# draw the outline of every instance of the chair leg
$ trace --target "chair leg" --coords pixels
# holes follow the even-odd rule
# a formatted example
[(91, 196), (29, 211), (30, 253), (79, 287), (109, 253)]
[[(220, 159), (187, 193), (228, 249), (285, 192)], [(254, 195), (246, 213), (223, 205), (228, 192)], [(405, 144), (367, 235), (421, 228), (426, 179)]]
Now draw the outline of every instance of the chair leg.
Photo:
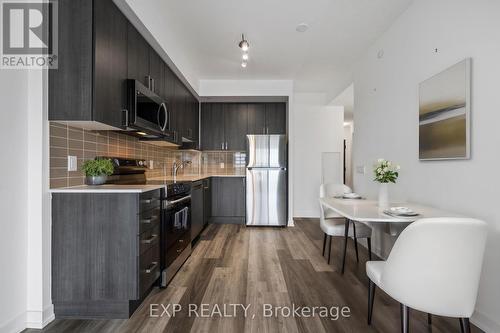
[(329, 235), (329, 248), (328, 252), (329, 250), (328, 255), (328, 266), (330, 263), (331, 253), (332, 241), (332, 237), (333, 236)]
[(344, 245), (343, 258), (342, 265), (341, 274), (344, 274), (346, 257), (347, 247), (348, 237), (349, 225), (350, 221), (347, 219), (345, 221), (345, 226)]
[(359, 264), (359, 258), (358, 245), (356, 231), (355, 223), (353, 221), (352, 225), (353, 223), (353, 229), (354, 241), (356, 256), (356, 260)]
[(327, 235), (328, 234), (324, 233), (323, 246), (322, 254), (324, 257), (325, 249), (326, 245)]
[(371, 325), (373, 313), (374, 300), (376, 287), (375, 283), (373, 283), (370, 279), (369, 281), (368, 300), (368, 322), (367, 320), (368, 325)]
[(469, 318), (460, 318), (460, 324), (461, 332), (464, 333), (471, 333), (470, 323)]
[(371, 243), (371, 239), (369, 236), (367, 239), (368, 253), (370, 262), (372, 259)]
[(427, 315), (427, 321), (428, 325), (432, 325), (432, 316), (429, 312)]
[(401, 332), (404, 333), (408, 333), (409, 331), (409, 315), (410, 317), (409, 309), (410, 308), (403, 304), (400, 304), (401, 320)]
[(356, 260), (359, 264), (359, 259), (358, 244), (357, 238), (354, 238), (354, 242), (356, 255)]

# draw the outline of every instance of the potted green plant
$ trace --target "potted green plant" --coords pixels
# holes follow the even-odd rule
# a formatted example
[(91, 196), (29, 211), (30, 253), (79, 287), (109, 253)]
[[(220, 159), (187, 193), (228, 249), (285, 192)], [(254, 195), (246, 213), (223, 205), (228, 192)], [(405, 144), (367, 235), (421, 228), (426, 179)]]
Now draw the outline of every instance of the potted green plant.
[(96, 159), (94, 160), (88, 160), (84, 162), (82, 166), (82, 170), (86, 176), (85, 183), (88, 185), (103, 185), (106, 181), (108, 176), (113, 174), (114, 168), (113, 164), (110, 159)]
[(399, 176), (400, 165), (395, 165), (390, 161), (380, 158), (374, 166), (374, 181), (378, 182), (380, 183), (379, 192), (378, 202), (378, 206), (382, 208), (387, 208), (389, 202), (388, 193), (388, 183), (396, 183), (397, 179)]

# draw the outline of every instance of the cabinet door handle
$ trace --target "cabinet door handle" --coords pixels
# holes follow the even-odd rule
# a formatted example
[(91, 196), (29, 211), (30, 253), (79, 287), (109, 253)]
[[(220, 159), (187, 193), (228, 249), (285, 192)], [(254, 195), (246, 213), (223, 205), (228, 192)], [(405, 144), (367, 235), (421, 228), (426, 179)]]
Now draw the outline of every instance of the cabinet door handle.
[(225, 146), (225, 150), (229, 149), (228, 148), (228, 144), (226, 140)]
[(122, 126), (127, 127), (129, 124), (129, 111), (126, 109), (122, 109)]
[(141, 219), (141, 223), (146, 224), (150, 224), (152, 222), (157, 220), (158, 218), (158, 216), (152, 216), (152, 217), (145, 219)]
[(141, 243), (146, 244), (150, 244), (159, 236), (155, 234), (154, 234), (148, 239), (142, 240)]
[(222, 141), (221, 145), (221, 149), (224, 150), (224, 144)]
[(150, 204), (156, 201), (158, 201), (158, 199), (145, 199), (141, 200), (141, 203), (146, 204)]
[(262, 134), (266, 134), (266, 127), (263, 127), (262, 132)]
[(145, 271), (146, 274), (149, 274), (155, 270), (158, 265), (158, 262), (152, 262), (151, 264)]

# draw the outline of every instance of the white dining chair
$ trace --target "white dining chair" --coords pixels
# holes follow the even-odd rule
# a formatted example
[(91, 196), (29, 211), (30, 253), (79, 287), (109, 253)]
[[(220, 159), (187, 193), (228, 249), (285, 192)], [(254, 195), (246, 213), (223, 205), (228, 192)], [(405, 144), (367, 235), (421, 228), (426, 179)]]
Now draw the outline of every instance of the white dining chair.
[(464, 218), (426, 218), (415, 221), (404, 230), (396, 241), (386, 261), (370, 261), (366, 263), (366, 270), (369, 280), (368, 305), (368, 325), (372, 322), (373, 307), (376, 285), (401, 304), (401, 322), (402, 332), (408, 332), (409, 326), (409, 308), (429, 313), (429, 324), (431, 323), (430, 316), (435, 315), (459, 318), (462, 332), (470, 332), (470, 326), (469, 319), (474, 311), (483, 259), (487, 233), (486, 223), (480, 220)]
[[(320, 227), (324, 234), (322, 255), (325, 256), (325, 253), (327, 238), (329, 239), (328, 264), (330, 264), (332, 237), (345, 237), (345, 218), (329, 208), (320, 204)], [(348, 235), (354, 239), (356, 259), (359, 263), (358, 245), (357, 240), (359, 238), (366, 238), (369, 252), (369, 258), (371, 261), (371, 239), (372, 229), (363, 223), (355, 222), (353, 224), (353, 228), (349, 228)], [(341, 184), (328, 183), (328, 184), (320, 184), (320, 198), (340, 196), (346, 193), (352, 193), (352, 190), (348, 186)], [(342, 268), (344, 267), (346, 251), (344, 251)]]

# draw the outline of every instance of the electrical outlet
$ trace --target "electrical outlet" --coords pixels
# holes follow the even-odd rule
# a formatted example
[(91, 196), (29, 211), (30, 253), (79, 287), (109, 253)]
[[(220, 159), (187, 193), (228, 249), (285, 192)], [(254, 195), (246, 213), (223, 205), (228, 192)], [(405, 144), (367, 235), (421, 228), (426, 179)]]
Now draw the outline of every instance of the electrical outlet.
[(357, 165), (356, 170), (358, 174), (365, 174), (366, 171), (365, 166), (361, 165), (363, 166), (358, 166)]
[(220, 163), (220, 168), (223, 169), (225, 168), (225, 163), (221, 162), (223, 163)]
[(149, 164), (148, 165), (149, 169), (153, 169), (154, 167), (154, 161), (153, 160), (149, 160)]
[(67, 158), (68, 158), (67, 163), (67, 171), (77, 171), (77, 156), (72, 156), (68, 155)]

